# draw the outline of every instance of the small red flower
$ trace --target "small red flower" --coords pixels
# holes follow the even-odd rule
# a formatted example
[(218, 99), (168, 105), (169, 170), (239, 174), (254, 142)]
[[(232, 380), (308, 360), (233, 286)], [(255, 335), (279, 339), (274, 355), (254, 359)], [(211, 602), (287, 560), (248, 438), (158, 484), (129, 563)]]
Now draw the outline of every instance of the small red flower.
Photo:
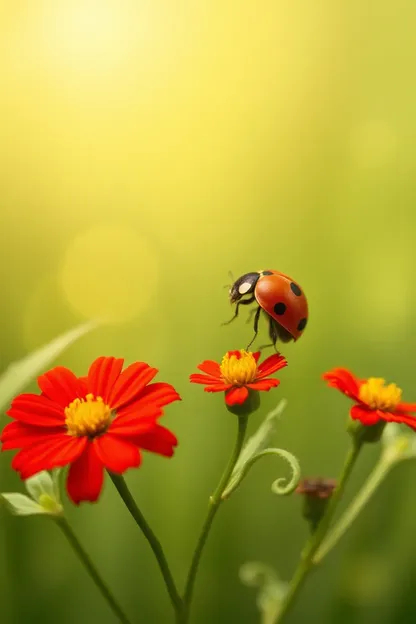
[(173, 433), (156, 422), (162, 415), (164, 406), (180, 398), (174, 388), (166, 383), (149, 383), (159, 371), (142, 362), (137, 362), (122, 370), (124, 360), (111, 357), (101, 357), (93, 362), (86, 377), (77, 377), (66, 367), (56, 367), (38, 378), (41, 394), (22, 394), (16, 397), (7, 413), (14, 421), (6, 425), (0, 438), (2, 450), (21, 449), (13, 458), (12, 466), (24, 480), (41, 471), (70, 464), (67, 481), (68, 496), (78, 505), (81, 501), (97, 501), (102, 488), (104, 468), (114, 473), (121, 474), (131, 467), (138, 467), (141, 462), (141, 449), (172, 457), (177, 440)]
[(381, 421), (403, 423), (416, 430), (416, 419), (412, 414), (416, 412), (416, 403), (405, 403), (401, 401), (402, 390), (395, 384), (386, 385), (384, 379), (378, 378), (359, 379), (346, 369), (342, 368), (336, 368), (323, 375), (323, 379), (327, 382), (329, 386), (337, 389), (350, 398), (354, 400), (356, 404), (350, 410), (351, 419), (358, 420), (364, 425), (369, 426), (374, 425)]
[(273, 387), (277, 387), (280, 383), (279, 379), (267, 378), (271, 374), (287, 366), (287, 361), (283, 356), (277, 353), (269, 357), (258, 366), (260, 352), (253, 353), (243, 350), (227, 351), (220, 364), (211, 360), (207, 360), (201, 363), (197, 368), (207, 374), (190, 374), (190, 382), (204, 384), (206, 392), (225, 392), (225, 403), (230, 406), (243, 404), (249, 396), (249, 390), (268, 391)]

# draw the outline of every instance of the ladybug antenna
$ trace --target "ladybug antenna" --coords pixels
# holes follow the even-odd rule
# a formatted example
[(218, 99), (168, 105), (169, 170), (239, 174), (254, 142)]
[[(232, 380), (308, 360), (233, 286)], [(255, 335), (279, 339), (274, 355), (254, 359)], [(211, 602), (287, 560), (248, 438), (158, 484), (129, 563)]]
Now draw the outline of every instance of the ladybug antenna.
[(230, 289), (233, 284), (234, 284), (235, 280), (232, 272), (230, 271), (228, 271), (228, 275), (231, 281), (231, 283), (224, 285), (224, 288), (226, 288)]

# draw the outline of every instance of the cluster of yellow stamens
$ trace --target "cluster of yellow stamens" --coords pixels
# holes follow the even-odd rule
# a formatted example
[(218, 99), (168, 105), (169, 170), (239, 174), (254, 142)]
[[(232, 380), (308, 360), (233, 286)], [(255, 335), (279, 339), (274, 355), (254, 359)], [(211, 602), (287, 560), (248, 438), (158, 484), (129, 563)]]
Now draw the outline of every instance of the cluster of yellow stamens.
[(369, 378), (365, 383), (361, 385), (359, 392), (359, 399), (373, 410), (389, 411), (394, 410), (401, 401), (402, 391), (397, 385), (393, 383), (386, 386), (385, 384), (385, 380), (381, 378)]
[(234, 352), (230, 352), (224, 355), (220, 368), (222, 377), (226, 383), (232, 384), (234, 386), (243, 386), (254, 381), (257, 373), (257, 363), (252, 353), (244, 350)]
[(85, 399), (76, 399), (65, 408), (65, 414), (66, 418), (65, 423), (69, 434), (73, 436), (87, 436), (92, 437), (100, 434), (106, 431), (111, 421), (111, 410), (101, 397), (96, 397), (92, 394), (87, 394)]

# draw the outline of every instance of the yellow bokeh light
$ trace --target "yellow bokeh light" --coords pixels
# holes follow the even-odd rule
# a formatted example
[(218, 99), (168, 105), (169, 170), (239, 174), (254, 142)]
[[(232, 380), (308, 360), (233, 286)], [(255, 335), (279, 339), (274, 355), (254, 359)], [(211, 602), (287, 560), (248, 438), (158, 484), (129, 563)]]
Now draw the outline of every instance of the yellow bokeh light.
[(154, 252), (146, 241), (139, 235), (133, 231), (124, 227), (107, 225), (101, 225), (81, 233), (69, 246), (65, 254), (60, 280), (63, 291), (71, 307), (77, 312), (87, 318), (97, 318), (114, 323), (128, 321), (147, 308), (155, 292), (158, 278), (157, 259)]
[(60, 66), (66, 65), (70, 68), (76, 68), (77, 72), (81, 70), (89, 70), (92, 66), (96, 70), (100, 68), (106, 72), (123, 62), (129, 51), (130, 38), (129, 17), (129, 12), (123, 4), (94, 0), (74, 0), (70, 2), (58, 2), (45, 13), (44, 27), (46, 27), (44, 39), (44, 45), (51, 51), (50, 62), (56, 61)]

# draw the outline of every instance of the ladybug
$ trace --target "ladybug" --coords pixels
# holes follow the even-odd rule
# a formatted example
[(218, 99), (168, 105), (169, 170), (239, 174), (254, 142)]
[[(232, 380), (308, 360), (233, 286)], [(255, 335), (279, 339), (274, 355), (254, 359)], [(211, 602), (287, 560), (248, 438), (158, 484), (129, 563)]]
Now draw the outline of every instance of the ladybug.
[(308, 318), (308, 306), (306, 298), (300, 286), (290, 277), (275, 270), (265, 270), (245, 274), (234, 282), (229, 291), (229, 296), (231, 304), (237, 303), (233, 318), (225, 324), (232, 322), (238, 315), (240, 306), (257, 302), (258, 306), (255, 312), (254, 321), (254, 336), (247, 348), (248, 349), (255, 339), (258, 332), (258, 325), (262, 309), (269, 320), (269, 335), (274, 348), (278, 339), (286, 344), (291, 340), (297, 341), (302, 334), (306, 326)]

